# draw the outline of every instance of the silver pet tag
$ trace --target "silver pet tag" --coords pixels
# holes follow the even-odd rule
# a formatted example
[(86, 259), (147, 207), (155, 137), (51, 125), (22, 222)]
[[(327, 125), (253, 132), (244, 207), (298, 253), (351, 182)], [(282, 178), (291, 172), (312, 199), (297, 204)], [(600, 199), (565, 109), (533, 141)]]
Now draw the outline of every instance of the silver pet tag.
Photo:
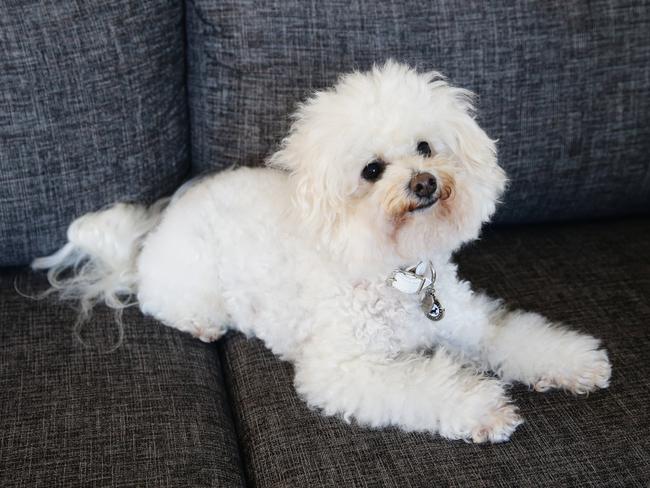
[(423, 311), (427, 318), (433, 321), (438, 321), (442, 319), (444, 315), (444, 310), (439, 302), (435, 296), (434, 291), (432, 288), (425, 290), (425, 295), (421, 303), (421, 307)]

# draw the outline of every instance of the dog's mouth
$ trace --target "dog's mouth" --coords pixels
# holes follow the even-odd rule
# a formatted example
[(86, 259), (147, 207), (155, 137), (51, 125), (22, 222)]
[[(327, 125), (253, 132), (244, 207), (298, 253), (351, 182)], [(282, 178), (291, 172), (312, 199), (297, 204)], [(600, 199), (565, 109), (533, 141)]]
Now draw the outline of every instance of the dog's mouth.
[(416, 204), (416, 205), (411, 207), (408, 212), (415, 212), (419, 211), (424, 210), (432, 206), (438, 201), (438, 197), (434, 197), (432, 198), (424, 201)]

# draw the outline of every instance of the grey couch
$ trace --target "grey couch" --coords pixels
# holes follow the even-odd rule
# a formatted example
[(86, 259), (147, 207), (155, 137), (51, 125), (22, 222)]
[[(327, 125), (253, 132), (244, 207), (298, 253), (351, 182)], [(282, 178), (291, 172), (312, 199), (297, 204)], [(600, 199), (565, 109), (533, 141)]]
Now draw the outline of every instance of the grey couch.
[[(320, 1), (170, 0), (0, 0), (0, 461), (0, 487), (143, 486), (376, 487), (497, 486), (635, 487), (650, 484), (650, 126), (650, 6), (641, 0), (483, 2), (478, 0), (403, 1), (329, 0)], [(292, 390), (292, 368), (272, 356), (259, 341), (234, 334), (209, 346), (127, 309), (124, 343), (114, 350), (118, 332), (110, 312), (100, 306), (89, 323), (75, 327), (75, 310), (52, 299), (36, 300), (24, 297), (46, 289), (45, 279), (24, 267), (33, 257), (51, 252), (64, 242), (66, 225), (78, 215), (117, 200), (151, 201), (172, 191), (189, 175), (237, 164), (259, 164), (281, 138), (294, 104), (312, 90), (332, 84), (339, 72), (365, 67), (389, 57), (445, 73), (453, 82), (477, 92), (480, 123), (498, 141), (500, 159), (512, 182), (493, 224), (479, 241), (458, 253), (461, 273), (476, 285), (518, 306), (535, 310), (602, 338), (613, 362), (612, 387), (581, 399), (559, 392), (540, 394), (515, 385), (511, 392), (527, 421), (505, 445), (474, 445), (390, 429), (369, 430), (309, 411)]]

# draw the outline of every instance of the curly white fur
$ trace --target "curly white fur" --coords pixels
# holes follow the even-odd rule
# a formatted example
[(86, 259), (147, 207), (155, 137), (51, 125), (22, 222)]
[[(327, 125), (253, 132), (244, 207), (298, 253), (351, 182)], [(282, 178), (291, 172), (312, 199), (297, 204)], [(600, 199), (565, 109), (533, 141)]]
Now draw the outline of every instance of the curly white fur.
[[(495, 145), (472, 118), (471, 93), (451, 86), (436, 72), (420, 73), (392, 61), (369, 72), (344, 75), (333, 89), (317, 93), (298, 108), (290, 133), (264, 169), (241, 168), (207, 177), (184, 189), (165, 209), (163, 204), (151, 211), (139, 206), (119, 204), (107, 210), (83, 216), (71, 224), (68, 243), (59, 254), (33, 262), (35, 268), (50, 268), (51, 283), (65, 295), (80, 298), (89, 306), (99, 299), (114, 307), (122, 306), (124, 296), (135, 293), (142, 311), (206, 341), (216, 340), (230, 328), (261, 338), (278, 356), (295, 363), (295, 387), (310, 406), (375, 427), (395, 425), (407, 430), (436, 432), (450, 439), (497, 442), (507, 440), (522, 420), (504, 390), (504, 382), (520, 381), (541, 390), (556, 386), (579, 394), (608, 386), (611, 365), (595, 338), (568, 330), (535, 314), (507, 311), (499, 303), (472, 291), (468, 283), (459, 280), (450, 254), (463, 243), (477, 237), (482, 223), (490, 218), (507, 179), (496, 161)], [(447, 313), (439, 323), (424, 317), (417, 296), (403, 294), (385, 284), (390, 271), (424, 259), (431, 260), (437, 272), (436, 292)], [(424, 209), (409, 187), (412, 176), (428, 172), (438, 182), (433, 205)], [(375, 183), (360, 177), (365, 165), (378, 158), (386, 167)], [(56, 279), (63, 269), (85, 262), (67, 281)], [(433, 149), (430, 156), (415, 150), (423, 140)], [(483, 375), (488, 369), (498, 373), (502, 381)]]

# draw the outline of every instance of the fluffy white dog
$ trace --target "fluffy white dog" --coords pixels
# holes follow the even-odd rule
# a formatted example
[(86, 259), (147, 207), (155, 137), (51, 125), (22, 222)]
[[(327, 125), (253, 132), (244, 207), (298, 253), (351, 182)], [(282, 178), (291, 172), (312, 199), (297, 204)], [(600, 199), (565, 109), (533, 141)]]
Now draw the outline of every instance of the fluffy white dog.
[[(298, 108), (290, 131), (279, 150), (269, 158), (267, 168), (242, 168), (208, 176), (181, 189), (171, 200), (149, 207), (121, 203), (73, 221), (68, 231), (69, 244), (52, 256), (34, 261), (34, 269), (49, 269), (50, 282), (66, 297), (80, 299), (85, 313), (99, 300), (119, 309), (133, 295), (143, 312), (205, 341), (215, 341), (230, 328), (261, 339), (276, 355), (295, 364), (295, 388), (311, 407), (374, 427), (394, 425), (406, 430), (436, 432), (449, 439), (498, 442), (507, 440), (522, 420), (503, 387), (516, 380), (541, 391), (558, 387), (579, 395), (608, 385), (611, 371), (608, 357), (595, 338), (553, 324), (538, 314), (506, 310), (501, 303), (471, 290), (469, 283), (459, 280), (451, 256), (455, 249), (478, 236), (482, 224), (492, 215), (507, 178), (496, 162), (495, 145), (473, 119), (470, 92), (451, 86), (436, 72), (421, 73), (391, 61), (368, 72), (344, 75), (333, 89), (317, 92)], [(491, 370), (501, 379), (483, 374)]]

